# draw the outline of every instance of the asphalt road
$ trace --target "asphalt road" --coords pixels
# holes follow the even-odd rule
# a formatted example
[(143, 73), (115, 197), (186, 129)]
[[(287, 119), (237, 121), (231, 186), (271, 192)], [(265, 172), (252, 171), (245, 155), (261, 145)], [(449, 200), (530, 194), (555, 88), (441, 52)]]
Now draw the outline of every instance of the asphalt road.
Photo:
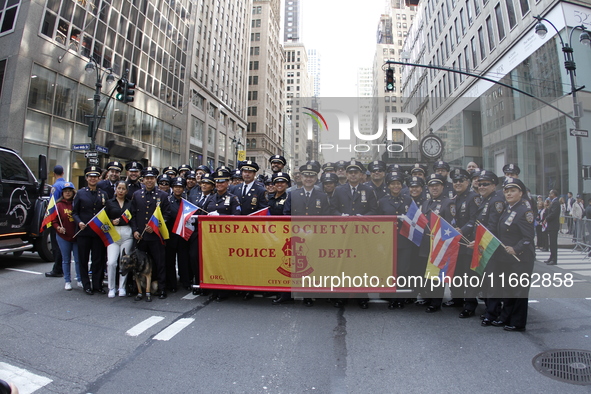
[[(539, 353), (552, 349), (575, 349), (591, 351), (591, 284), (588, 277), (575, 275), (577, 290), (588, 297), (570, 298), (543, 298), (549, 293), (532, 291), (527, 332), (506, 332), (497, 327), (481, 327), (479, 318), (458, 319), (459, 309), (448, 308), (439, 313), (425, 314), (423, 308), (412, 305), (402, 310), (388, 310), (385, 303), (371, 303), (369, 310), (360, 310), (353, 301), (343, 309), (336, 309), (322, 299), (309, 309), (300, 302), (273, 307), (269, 298), (257, 298), (247, 301), (235, 298), (222, 302), (210, 302), (204, 297), (193, 298), (187, 290), (172, 294), (165, 300), (156, 299), (151, 303), (126, 297), (110, 299), (103, 295), (88, 296), (75, 286), (72, 291), (64, 291), (62, 278), (46, 278), (42, 274), (52, 266), (27, 253), (19, 259), (0, 255), (0, 377), (10, 376), (22, 383), (21, 392), (50, 393), (333, 393), (441, 393), (476, 392), (568, 393), (591, 392), (591, 387), (565, 383), (545, 377), (533, 368), (532, 359)], [(562, 272), (561, 268), (535, 263), (538, 272)], [(563, 296), (557, 289), (554, 297)]]

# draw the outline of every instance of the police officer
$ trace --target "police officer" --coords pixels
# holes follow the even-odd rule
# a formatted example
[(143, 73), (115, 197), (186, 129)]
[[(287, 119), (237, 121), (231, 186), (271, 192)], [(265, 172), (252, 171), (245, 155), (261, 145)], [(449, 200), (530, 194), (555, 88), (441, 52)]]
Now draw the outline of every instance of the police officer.
[(410, 176), (414, 176), (421, 177), (424, 181), (427, 175), (427, 168), (424, 164), (416, 163), (411, 167), (410, 172)]
[(243, 181), (240, 169), (235, 169), (231, 174), (231, 185), (240, 185), (244, 182)]
[(450, 166), (447, 162), (439, 160), (433, 165), (433, 169), (434, 173), (442, 175), (445, 179), (444, 189), (443, 193), (449, 198), (453, 198), (455, 194), (454, 188), (452, 183), (448, 181), (449, 171), (450, 173)]
[(407, 179), (407, 184), (409, 191), (409, 196), (414, 200), (418, 207), (422, 206), (423, 202), (427, 200), (425, 196), (425, 182), (423, 177), (412, 176)]
[(208, 166), (204, 165), (198, 165), (200, 166), (196, 167), (195, 171), (197, 183), (201, 183), (200, 182), (204, 174), (209, 173), (211, 174), (211, 170)]
[(260, 169), (257, 163), (249, 160), (240, 162), (238, 167), (241, 171), (242, 177), (244, 181), (243, 185), (235, 186), (230, 189), (230, 193), (236, 194), (239, 199), (241, 207), (241, 215), (248, 215), (268, 206), (267, 200), (265, 194), (266, 190), (262, 184), (255, 182), (256, 172)]
[(131, 200), (132, 197), (135, 192), (144, 188), (143, 184), (139, 180), (140, 176), (140, 172), (143, 168), (143, 165), (141, 163), (134, 161), (126, 163), (125, 167), (127, 175), (126, 183), (128, 188), (127, 199)]
[[(473, 239), (474, 227), (478, 205), (478, 195), (471, 190), (470, 175), (467, 170), (456, 168), (451, 172), (451, 176), (456, 196), (454, 197), (455, 223), (452, 223), (458, 232), (462, 234), (464, 241), (460, 246), (455, 269), (455, 276), (462, 277), (469, 277), (477, 275), (470, 267), (473, 249), (468, 248), (464, 245)], [(463, 307), (462, 311), (459, 315), (460, 318), (467, 318), (474, 315), (477, 304), (476, 294), (474, 294), (473, 288), (465, 286), (451, 286), (451, 291), (452, 299), (442, 304), (445, 307)]]
[[(503, 167), (503, 171), (505, 179), (510, 178), (519, 179), (520, 169), (518, 165), (513, 163), (509, 163)], [(537, 214), (537, 204), (534, 200), (528, 187), (524, 193), (524, 197), (530, 205), (531, 208), (534, 212), (534, 214)], [(504, 184), (504, 179), (503, 182)]]
[(181, 177), (186, 178), (186, 174), (190, 171), (192, 170), (191, 166), (187, 164), (182, 164), (178, 169), (178, 173), (177, 175)]
[(112, 161), (107, 164), (107, 179), (101, 181), (97, 183), (97, 188), (104, 191), (107, 195), (108, 199), (112, 199), (115, 194), (116, 183), (120, 180), (120, 176), (123, 166), (120, 162)]
[[(378, 200), (378, 205), (377, 214), (382, 215), (405, 215), (412, 202), (411, 196), (401, 194), (404, 178), (404, 174), (397, 172), (391, 172), (386, 175), (386, 182), (390, 193)], [(400, 225), (398, 226), (397, 249), (397, 277), (408, 277), (411, 261), (411, 252), (413, 244), (407, 237), (400, 235)], [(404, 308), (404, 298), (390, 299), (388, 309)], [(399, 219), (399, 224), (402, 222)]]
[[(500, 240), (505, 247), (503, 256), (500, 265), (507, 276), (515, 274), (519, 277), (526, 274), (529, 279), (532, 273), (535, 259), (534, 237), (535, 233), (534, 224), (534, 214), (529, 205), (525, 200), (527, 190), (522, 181), (516, 178), (507, 177), (503, 189), (506, 202), (506, 208), (501, 215), (498, 222), (497, 232)], [(517, 287), (502, 289), (505, 295), (501, 312), (498, 318), (491, 323), (494, 326), (502, 326), (507, 331), (522, 331), (526, 330), (529, 286), (521, 283)], [(517, 256), (519, 261), (513, 257)]]
[(173, 166), (168, 166), (164, 168), (163, 167), (162, 172), (163, 176), (164, 174), (172, 178), (176, 177), (178, 172), (176, 168)]
[(164, 192), (168, 195), (171, 195), (171, 181), (174, 177), (170, 176), (166, 174), (162, 174), (157, 178), (158, 188), (158, 189)]
[(186, 199), (193, 204), (200, 199), (201, 193), (201, 189), (197, 181), (197, 176), (195, 171), (189, 171), (185, 173), (186, 185), (186, 190), (185, 188)]
[(271, 169), (273, 173), (283, 172), (283, 170), (286, 164), (286, 160), (283, 156), (279, 155), (274, 155), (269, 158), (269, 162), (271, 166)]
[(478, 188), (478, 183), (479, 183), (478, 179), (480, 175), (481, 170), (479, 168), (475, 168), (470, 174), (471, 187), (474, 192), (479, 195)]
[[(478, 180), (478, 186), (480, 197), (480, 203), (476, 215), (476, 223), (484, 226), (496, 236), (498, 236), (497, 231), (497, 227), (500, 216), (505, 208), (505, 199), (501, 191), (496, 190), (499, 180), (496, 174), (491, 171), (485, 170), (481, 170)], [(485, 302), (486, 308), (481, 325), (484, 326), (490, 326), (500, 313), (501, 301), (499, 297), (493, 297), (492, 289), (485, 287), (484, 291), (486, 295)], [(497, 264), (498, 251), (489, 259), (484, 276), (490, 273), (494, 273), (498, 271)], [(486, 281), (485, 285), (490, 284)]]
[(323, 192), (327, 194), (328, 199), (330, 203), (330, 201), (334, 194), (334, 191), (339, 183), (338, 176), (333, 172), (325, 172), (321, 175), (320, 180), (323, 188)]
[[(105, 247), (102, 241), (96, 233), (90, 228), (87, 225), (104, 207), (108, 198), (105, 192), (97, 188), (99, 177), (102, 171), (98, 166), (90, 166), (85, 169), (85, 175), (87, 183), (86, 187), (80, 189), (76, 194), (73, 204), (73, 217), (78, 226), (81, 231), (76, 236), (78, 247), (81, 280), (83, 284), (84, 291), (89, 295), (93, 295), (95, 291), (102, 294), (106, 294), (106, 291), (102, 288), (102, 284), (105, 267)], [(89, 277), (88, 263), (92, 254), (92, 284)]]
[(268, 197), (269, 208), (271, 215), (284, 215), (284, 208), (288, 195), (286, 191), (289, 186), (291, 181), (290, 177), (288, 173), (278, 172), (273, 174), (271, 178), (272, 182), (275, 187), (275, 191), (269, 194)]
[(170, 215), (167, 224), (170, 236), (166, 243), (166, 274), (167, 288), (173, 293), (177, 291), (177, 284), (176, 266), (178, 260), (178, 272), (182, 288), (186, 289), (190, 288), (191, 283), (189, 261), (189, 242), (179, 235), (173, 232), (173, 227), (181, 207), (182, 199), (186, 197), (185, 192), (186, 181), (184, 177), (180, 176), (171, 179), (172, 193), (169, 197), (170, 209)]
[(364, 184), (366, 185), (373, 189), (373, 190), (376, 195), (377, 201), (388, 194), (388, 186), (385, 181), (386, 171), (386, 164), (382, 161), (374, 161), (368, 164), (368, 169), (370, 173), (370, 180)]
[[(336, 175), (335, 164), (336, 163), (330, 162), (325, 162), (321, 167), (323, 175), (324, 174), (333, 173)], [(338, 181), (338, 177), (337, 175), (337, 179)]]
[(343, 160), (339, 160), (339, 161), (335, 163), (335, 171), (337, 175), (339, 180), (339, 184), (344, 184), (347, 182), (346, 167), (347, 169), (348, 162)]
[(162, 243), (159, 236), (147, 225), (153, 215), (155, 210), (159, 205), (164, 221), (169, 220), (170, 215), (168, 195), (164, 192), (156, 188), (156, 178), (160, 172), (155, 168), (150, 166), (143, 169), (142, 174), (144, 181), (145, 189), (135, 192), (131, 201), (131, 212), (132, 216), (130, 223), (137, 246), (139, 250), (146, 252), (151, 256), (155, 265), (158, 278), (159, 298), (163, 299), (167, 298), (166, 287), (166, 270), (165, 247)]
[(238, 197), (232, 194), (228, 190), (229, 182), (231, 174), (227, 168), (220, 168), (214, 174), (214, 178), (216, 185), (216, 191), (208, 201), (204, 208), (207, 212), (215, 212), (214, 215), (241, 215), (241, 205)]
[[(413, 200), (419, 209), (422, 207), (423, 203), (427, 200), (424, 196), (425, 182), (422, 177), (412, 176), (408, 178), (406, 182), (409, 189), (409, 195)], [(410, 247), (411, 253), (411, 258), (410, 260), (412, 263), (409, 269), (409, 275), (416, 277), (424, 277), (426, 266), (426, 259), (419, 257), (419, 253), (420, 247), (413, 243)], [(415, 282), (415, 286), (413, 288), (413, 295), (414, 299), (407, 298), (407, 302), (415, 301), (417, 295), (422, 291), (424, 296), (424, 291), (419, 282)]]
[(289, 192), (287, 200), (284, 209), (284, 215), (301, 216), (309, 216), (330, 215), (332, 211), (326, 194), (314, 187), (318, 179), (318, 174), (320, 167), (315, 163), (308, 163), (299, 168), (302, 178), (303, 186)]
[[(455, 207), (452, 199), (448, 198), (446, 194), (444, 194), (445, 184), (448, 178), (440, 174), (435, 173), (430, 175), (427, 182), (431, 198), (425, 201), (421, 208), (422, 212), (426, 215), (429, 222), (429, 230), (435, 223), (430, 223), (430, 212), (437, 214), (451, 224), (454, 219), (455, 213)], [(428, 305), (426, 311), (428, 313), (438, 312), (441, 308), (442, 299), (444, 292), (444, 286), (441, 285), (428, 293), (431, 298), (419, 303), (419, 305)], [(420, 248), (419, 255), (423, 260), (426, 268), (428, 258), (430, 251), (430, 231), (427, 229), (421, 243)]]

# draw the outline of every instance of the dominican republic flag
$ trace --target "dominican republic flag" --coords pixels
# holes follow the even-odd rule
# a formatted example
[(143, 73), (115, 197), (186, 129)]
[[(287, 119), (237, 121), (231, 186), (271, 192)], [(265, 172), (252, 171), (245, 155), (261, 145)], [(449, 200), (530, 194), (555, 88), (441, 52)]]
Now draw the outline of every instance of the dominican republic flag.
[(268, 207), (267, 207), (252, 213), (246, 216), (266, 216), (270, 215), (270, 211)]
[(418, 246), (420, 246), (421, 241), (426, 227), (428, 223), (428, 221), (426, 217), (421, 211), (417, 205), (414, 200), (413, 200), (405, 216), (401, 216), (402, 222), (400, 234), (408, 239)]
[(155, 234), (160, 238), (162, 244), (164, 244), (164, 240), (169, 239), (169, 233), (160, 208), (160, 205), (158, 204), (152, 216), (148, 222), (147, 225), (153, 229)]
[(187, 241), (193, 232), (194, 231), (186, 226), (188, 221), (198, 208), (197, 206), (184, 199), (181, 199), (181, 203), (173, 227), (173, 232), (186, 240)]
[(456, 262), (459, 250), (459, 242), (461, 235), (455, 228), (441, 217), (431, 211), (430, 215), (431, 231), (431, 244), (426, 273), (426, 277), (438, 276), (441, 280), (445, 277), (453, 277), (455, 270)]
[(42, 231), (47, 227), (51, 227), (51, 223), (53, 219), (57, 217), (58, 215), (57, 209), (54, 196), (52, 195), (48, 204), (46, 212), (41, 225), (40, 232), (44, 232)]

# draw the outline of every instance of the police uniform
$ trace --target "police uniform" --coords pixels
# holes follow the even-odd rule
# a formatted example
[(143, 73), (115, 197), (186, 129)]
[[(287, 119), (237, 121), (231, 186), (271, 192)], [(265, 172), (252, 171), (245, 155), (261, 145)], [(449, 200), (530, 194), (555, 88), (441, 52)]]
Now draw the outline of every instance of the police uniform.
[[(453, 183), (448, 181), (446, 176), (446, 179), (444, 185), (444, 189), (443, 194), (447, 197), (452, 199), (455, 195), (455, 191), (453, 187)], [(433, 165), (433, 169), (434, 173), (437, 169), (443, 169), (447, 171), (449, 174), (451, 167), (450, 169), (450, 165), (446, 162), (440, 160)]]
[[(146, 187), (140, 182), (140, 176), (133, 182), (128, 176), (126, 180), (128, 190), (126, 198), (130, 200), (135, 192)], [(143, 169), (143, 165), (138, 162), (134, 161), (132, 162), (128, 162), (125, 167), (127, 173), (132, 172), (139, 172)]]
[[(84, 289), (87, 294), (93, 294), (94, 291), (104, 294), (105, 292), (102, 288), (105, 266), (105, 253), (106, 249), (100, 237), (87, 225), (85, 229), (79, 232), (76, 237), (78, 245), (78, 249), (80, 266), (80, 274)], [(76, 224), (82, 223), (87, 224), (103, 209), (108, 198), (105, 192), (97, 188), (93, 191), (89, 186), (79, 189), (74, 198), (73, 205), (73, 216)], [(99, 167), (93, 166), (85, 168), (85, 176), (100, 176), (102, 171)], [(88, 264), (90, 256), (92, 259), (91, 268), (93, 273), (91, 284), (89, 276)]]
[[(412, 198), (407, 195), (402, 195), (400, 192), (396, 197), (390, 193), (378, 200), (378, 204), (377, 215), (405, 215), (412, 203)], [(397, 251), (397, 276), (403, 276), (408, 277), (411, 263), (411, 255), (412, 247), (416, 245), (406, 237), (400, 234), (402, 220), (398, 220)], [(387, 174), (385, 183), (389, 184), (395, 181), (402, 183), (404, 182), (404, 175), (397, 172)], [(388, 308), (391, 309), (404, 307), (404, 300), (401, 298), (397, 300), (391, 299)]]
[[(332, 213), (331, 207), (326, 194), (314, 186), (311, 191), (306, 191), (303, 186), (289, 192), (284, 207), (284, 215), (301, 216), (314, 216), (331, 215)], [(314, 163), (307, 163), (299, 168), (302, 175), (313, 176), (317, 176), (320, 169), (320, 166)]]
[[(498, 224), (497, 230), (499, 239), (505, 246), (512, 247), (520, 261), (504, 251), (502, 259), (502, 267), (506, 277), (512, 274), (517, 274), (517, 276), (526, 275), (531, 278), (535, 259), (534, 238), (535, 234), (534, 221), (534, 213), (523, 198), (512, 206), (507, 206), (501, 215)], [(498, 289), (504, 293), (503, 304), (500, 315), (497, 320), (491, 323), (496, 326), (504, 326), (507, 331), (524, 331), (527, 320), (529, 286), (518, 286), (518, 287)], [(517, 188), (521, 190), (524, 196), (526, 195), (526, 187), (518, 178), (506, 178), (504, 189)]]
[[(109, 179), (105, 179), (97, 183), (97, 188), (104, 191), (107, 195), (108, 199), (112, 199), (115, 195), (116, 181), (112, 183)], [(123, 168), (122, 164), (116, 161), (112, 161), (107, 164), (107, 171), (113, 170), (121, 172)]]
[[(451, 176), (454, 181), (468, 182), (466, 190), (460, 194), (456, 194), (453, 200), (455, 207), (455, 214), (454, 227), (459, 229), (464, 239), (464, 242), (473, 240), (474, 228), (476, 213), (478, 208), (477, 199), (478, 195), (472, 191), (470, 179), (470, 175), (465, 169), (455, 169), (451, 172)], [(459, 318), (466, 318), (472, 316), (478, 304), (473, 288), (464, 286), (460, 287), (451, 286), (451, 292), (452, 300), (443, 303), (443, 306), (449, 306), (464, 307)], [(476, 276), (476, 273), (470, 268), (473, 250), (463, 245), (460, 245), (455, 271), (455, 276), (466, 277)]]
[[(277, 196), (277, 192), (268, 194), (269, 211), (271, 215), (284, 215), (284, 209), (288, 194), (285, 190), (281, 195)], [(281, 181), (286, 182), (289, 186), (290, 180), (289, 174), (281, 172), (277, 172), (272, 175), (272, 180), (273, 184)]]
[[(432, 198), (424, 202), (421, 208), (422, 212), (426, 215), (428, 222), (428, 228), (425, 232), (420, 246), (419, 255), (422, 259), (421, 264), (426, 270), (427, 261), (430, 251), (430, 233), (429, 229), (436, 223), (430, 223), (430, 212), (435, 213), (451, 224), (455, 216), (455, 208), (454, 201), (448, 197), (443, 193), (436, 198)], [(438, 311), (440, 309), (444, 292), (444, 286), (439, 286), (429, 293), (431, 298), (425, 302), (425, 305), (429, 304), (426, 311), (429, 313)], [(428, 178), (428, 185), (439, 183), (444, 185), (447, 180), (444, 176), (437, 174), (431, 174)]]
[[(241, 205), (238, 197), (226, 191), (225, 193), (221, 195), (216, 192), (211, 194), (204, 208), (207, 212), (216, 212), (221, 215), (241, 215)], [(219, 182), (229, 181), (231, 175), (228, 169), (218, 169), (214, 175), (216, 183)]]
[[(137, 241), (137, 248), (151, 255), (156, 266), (160, 298), (163, 299), (167, 297), (166, 290), (166, 273), (165, 246), (161, 241), (159, 236), (155, 233), (150, 233), (145, 230), (147, 225), (154, 213), (157, 206), (159, 206), (164, 220), (167, 221), (170, 217), (168, 194), (158, 189), (157, 185), (151, 190), (143, 189), (134, 193), (131, 202), (131, 210), (132, 216), (130, 223), (133, 233), (137, 232), (142, 236), (141, 240)], [(145, 167), (141, 174), (145, 178), (150, 176), (157, 177), (159, 172), (156, 168), (150, 167)]]
[[(373, 189), (363, 184), (359, 184), (355, 186), (355, 190), (353, 193), (353, 188), (348, 182), (342, 185), (336, 187), (331, 203), (333, 210), (342, 215), (375, 215), (377, 211), (377, 200)], [(354, 168), (364, 173), (365, 169), (361, 163), (353, 160), (347, 165), (347, 171)]]
[[(166, 276), (167, 288), (173, 292), (176, 292), (178, 283), (177, 282), (176, 267), (178, 261), (178, 272), (182, 288), (187, 289), (191, 286), (191, 279), (189, 263), (189, 242), (179, 235), (173, 232), (174, 225), (179, 211), (181, 207), (182, 199), (186, 197), (184, 191), (178, 199), (173, 193), (168, 197), (170, 214), (167, 222), (167, 226), (169, 231), (170, 237), (165, 246), (166, 260)], [(178, 186), (186, 187), (185, 177), (179, 176), (171, 179), (171, 187)]]
[[(376, 185), (371, 179), (367, 182), (365, 182), (365, 185), (370, 187), (374, 192), (377, 200), (378, 200), (385, 196), (389, 194), (389, 191), (386, 184), (385, 177), (380, 185)], [(382, 161), (374, 161), (368, 164), (368, 170), (371, 172), (375, 171), (386, 172), (386, 164)]]
[[(199, 183), (196, 183), (195, 187), (189, 188), (187, 187), (185, 191), (186, 195), (186, 199), (190, 202), (194, 204), (201, 198), (201, 193), (202, 195), (201, 189)], [(185, 175), (185, 180), (194, 179), (196, 180), (196, 176), (197, 176), (195, 171), (188, 171)]]
[(283, 172), (283, 169), (284, 167), (287, 163), (286, 159), (283, 156), (279, 155), (274, 155), (269, 158), (269, 162), (272, 166), (273, 163), (280, 163), (282, 164), (281, 169), (278, 170), (280, 171), (273, 171), (274, 173), (279, 172)]
[[(248, 215), (267, 207), (268, 205), (266, 194), (266, 190), (263, 184), (255, 180), (249, 184), (243, 183), (239, 185), (235, 185), (227, 190), (231, 193), (235, 194), (239, 200), (241, 208), (241, 215)], [(259, 167), (257, 163), (250, 161), (244, 161), (239, 163), (239, 169), (242, 171), (258, 171)]]
[[(320, 181), (323, 187), (323, 192), (327, 195), (329, 203), (334, 195), (334, 189), (335, 191), (337, 185), (339, 185), (339, 180), (337, 175), (333, 172), (325, 172), (320, 176)], [(328, 193), (326, 191), (324, 187), (325, 182), (326, 183), (332, 183), (330, 182), (334, 183), (335, 187), (332, 192)]]

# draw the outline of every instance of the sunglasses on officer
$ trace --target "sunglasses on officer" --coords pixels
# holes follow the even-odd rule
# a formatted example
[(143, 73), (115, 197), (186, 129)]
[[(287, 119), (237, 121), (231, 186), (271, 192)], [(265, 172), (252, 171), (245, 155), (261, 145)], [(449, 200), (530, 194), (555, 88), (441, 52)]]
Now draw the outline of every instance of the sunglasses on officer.
[(489, 183), (488, 182), (484, 183), (480, 183), (479, 182), (478, 187), (487, 187), (491, 185), (493, 183)]

